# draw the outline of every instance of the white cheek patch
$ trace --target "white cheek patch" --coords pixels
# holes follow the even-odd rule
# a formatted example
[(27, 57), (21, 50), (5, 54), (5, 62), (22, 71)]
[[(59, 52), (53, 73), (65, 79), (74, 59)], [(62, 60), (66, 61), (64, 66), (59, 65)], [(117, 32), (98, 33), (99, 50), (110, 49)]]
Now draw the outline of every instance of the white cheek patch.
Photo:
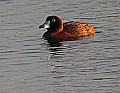
[(50, 26), (46, 24), (45, 24), (44, 28), (50, 28)]
[(50, 21), (46, 21), (44, 25), (44, 28), (50, 28)]

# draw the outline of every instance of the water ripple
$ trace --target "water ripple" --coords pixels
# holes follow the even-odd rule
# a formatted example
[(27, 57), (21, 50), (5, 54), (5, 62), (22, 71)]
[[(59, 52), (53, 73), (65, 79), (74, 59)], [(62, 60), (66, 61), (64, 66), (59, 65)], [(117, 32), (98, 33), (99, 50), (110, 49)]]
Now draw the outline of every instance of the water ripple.
[[(32, 93), (36, 92), (37, 93), (94, 93), (119, 93), (120, 89), (119, 90), (120, 84), (119, 80), (120, 68), (120, 62), (119, 64), (120, 59), (119, 54), (120, 56), (120, 35), (119, 31), (120, 27), (120, 15), (119, 17), (120, 7), (119, 9), (120, 1), (118, 0), (98, 0), (94, 1), (86, 0), (63, 0), (59, 1), (47, 0), (42, 1), (40, 0), (0, 0), (0, 15), (1, 19), (0, 24), (0, 93)], [(48, 15), (57, 15), (62, 18), (63, 22), (70, 21), (80, 21), (86, 23), (88, 23), (94, 27), (96, 32), (94, 37), (88, 38), (83, 38), (79, 40), (73, 41), (68, 41), (53, 43), (45, 39), (41, 38), (43, 34), (46, 30), (38, 29), (39, 26), (44, 20)]]

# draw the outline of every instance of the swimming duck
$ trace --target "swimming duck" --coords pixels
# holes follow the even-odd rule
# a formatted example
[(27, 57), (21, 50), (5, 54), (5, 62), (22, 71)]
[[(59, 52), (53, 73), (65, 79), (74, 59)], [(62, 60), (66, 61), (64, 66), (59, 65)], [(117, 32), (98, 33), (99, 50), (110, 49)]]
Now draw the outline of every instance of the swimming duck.
[(62, 39), (73, 38), (77, 38), (86, 36), (93, 35), (95, 32), (93, 27), (87, 24), (80, 22), (76, 22), (72, 21), (63, 23), (60, 17), (56, 16), (48, 16), (45, 22), (45, 23), (38, 27), (41, 29), (42, 28), (46, 28), (47, 30), (43, 35), (44, 38), (58, 38)]

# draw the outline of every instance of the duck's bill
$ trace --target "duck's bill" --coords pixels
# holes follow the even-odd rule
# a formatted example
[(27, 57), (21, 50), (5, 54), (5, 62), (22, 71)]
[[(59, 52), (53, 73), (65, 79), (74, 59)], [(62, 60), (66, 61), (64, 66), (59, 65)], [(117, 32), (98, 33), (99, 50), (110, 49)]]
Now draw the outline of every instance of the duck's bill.
[(43, 28), (47, 28), (45, 29), (50, 28), (50, 21), (46, 21), (45, 23), (40, 26), (39, 25), (39, 29)]

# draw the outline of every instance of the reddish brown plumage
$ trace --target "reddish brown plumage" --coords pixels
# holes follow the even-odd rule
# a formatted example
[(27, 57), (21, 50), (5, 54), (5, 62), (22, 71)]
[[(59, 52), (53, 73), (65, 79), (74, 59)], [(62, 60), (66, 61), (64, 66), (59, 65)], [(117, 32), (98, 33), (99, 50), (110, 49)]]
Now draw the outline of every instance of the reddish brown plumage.
[[(86, 36), (93, 35), (95, 32), (93, 27), (87, 24), (79, 22), (74, 22), (74, 21), (62, 23), (62, 21), (59, 17), (55, 16), (54, 15), (57, 24), (58, 21), (59, 23), (58, 28), (56, 29), (51, 29), (55, 31), (51, 31), (49, 28), (48, 31), (44, 33), (43, 37), (48, 38), (61, 38), (63, 39), (66, 38), (64, 39), (69, 38), (77, 38)], [(51, 15), (48, 19), (52, 20), (53, 19), (53, 15), (51, 18)], [(40, 28), (42, 28), (41, 25)], [(51, 24), (52, 26), (52, 23)]]

